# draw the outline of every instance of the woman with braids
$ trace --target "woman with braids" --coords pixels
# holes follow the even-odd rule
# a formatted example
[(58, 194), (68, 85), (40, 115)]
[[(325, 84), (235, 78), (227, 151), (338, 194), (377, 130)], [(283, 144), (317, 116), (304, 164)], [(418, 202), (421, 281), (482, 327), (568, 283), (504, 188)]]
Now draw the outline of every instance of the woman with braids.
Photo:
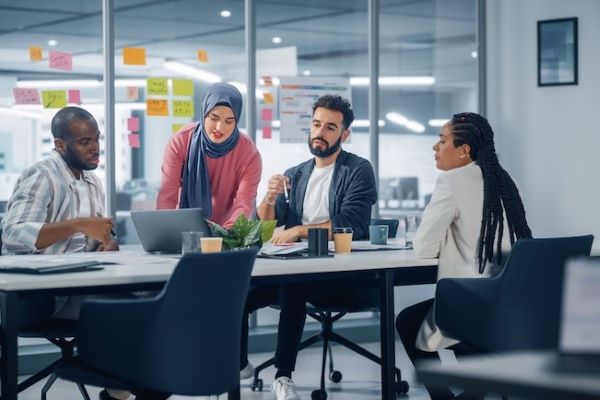
[[(501, 265), (503, 252), (507, 252), (517, 239), (531, 237), (531, 231), (527, 223), (521, 198), (513, 180), (500, 164), (496, 155), (492, 130), (487, 120), (478, 114), (470, 113), (455, 114), (442, 129), (437, 143), (433, 146), (437, 168), (443, 171), (438, 178), (430, 203), (423, 212), (422, 221), (414, 239), (414, 249), (417, 257), (428, 258), (439, 257), (438, 278), (475, 278), (493, 275), (497, 266)], [(474, 351), (458, 341), (444, 336), (435, 324), (432, 299), (407, 308), (400, 313), (396, 321), (397, 329), (408, 355), (412, 361), (422, 358), (437, 357), (437, 350), (447, 348), (454, 350), (458, 356)], [(428, 388), (433, 399), (450, 399), (454, 396), (448, 389), (434, 392)]]

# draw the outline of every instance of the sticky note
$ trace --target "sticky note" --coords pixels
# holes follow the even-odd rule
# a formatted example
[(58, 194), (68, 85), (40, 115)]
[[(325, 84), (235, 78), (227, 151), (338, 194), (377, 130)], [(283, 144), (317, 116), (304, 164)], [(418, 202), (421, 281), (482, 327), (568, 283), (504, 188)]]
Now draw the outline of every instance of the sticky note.
[(15, 104), (40, 104), (40, 100), (38, 90), (33, 88), (13, 88), (13, 93), (15, 100)]
[(135, 86), (128, 86), (126, 89), (127, 95), (127, 99), (130, 100), (138, 100), (139, 96), (139, 88)]
[(150, 116), (168, 116), (168, 107), (167, 100), (157, 99), (146, 99), (147, 115)]
[(165, 78), (148, 78), (146, 85), (147, 91), (147, 95), (168, 95), (168, 80)]
[(140, 148), (140, 135), (138, 134), (129, 134), (128, 137), (129, 146), (133, 148)]
[(263, 127), (262, 130), (262, 135), (263, 139), (271, 139), (272, 137), (272, 128), (270, 127)]
[(267, 104), (272, 104), (273, 102), (273, 95), (270, 93), (264, 92), (263, 95), (263, 99), (266, 105)]
[(40, 47), (32, 46), (30, 47), (29, 48), (29, 52), (30, 60), (33, 61), (41, 61), (43, 57), (42, 48)]
[(201, 49), (197, 51), (198, 60), (201, 62), (206, 63), (208, 62), (208, 54), (206, 50)]
[(72, 89), (68, 90), (68, 103), (75, 104), (81, 104), (81, 99), (80, 90), (70, 90)]
[(263, 84), (263, 86), (268, 87), (272, 87), (273, 85), (272, 77), (268, 76), (262, 76)]
[(123, 63), (126, 65), (146, 65), (146, 52), (145, 48), (123, 48)]
[(193, 96), (194, 90), (193, 80), (179, 79), (173, 79), (173, 95), (180, 96)]
[(127, 122), (128, 130), (132, 132), (139, 132), (139, 118), (135, 117), (131, 117), (127, 119)]
[(178, 132), (185, 124), (172, 124), (172, 133), (174, 134)]
[(194, 108), (193, 101), (189, 100), (172, 100), (173, 117), (193, 117), (194, 113)]
[(50, 50), (49, 55), (49, 67), (55, 69), (66, 71), (72, 71), (72, 54), (70, 53)]
[(44, 108), (62, 108), (67, 106), (67, 96), (65, 90), (51, 90), (47, 91), (42, 91), (42, 104)]
[(263, 108), (261, 112), (261, 117), (263, 121), (271, 121), (273, 118), (272, 109), (270, 108)]

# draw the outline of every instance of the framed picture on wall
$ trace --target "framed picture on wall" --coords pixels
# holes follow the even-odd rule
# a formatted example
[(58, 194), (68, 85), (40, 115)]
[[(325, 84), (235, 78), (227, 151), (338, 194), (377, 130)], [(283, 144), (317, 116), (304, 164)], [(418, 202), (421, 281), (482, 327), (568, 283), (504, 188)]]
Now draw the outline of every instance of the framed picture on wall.
[(558, 19), (538, 21), (537, 25), (538, 37), (538, 86), (574, 85), (578, 84), (578, 18), (565, 18), (563, 19)]

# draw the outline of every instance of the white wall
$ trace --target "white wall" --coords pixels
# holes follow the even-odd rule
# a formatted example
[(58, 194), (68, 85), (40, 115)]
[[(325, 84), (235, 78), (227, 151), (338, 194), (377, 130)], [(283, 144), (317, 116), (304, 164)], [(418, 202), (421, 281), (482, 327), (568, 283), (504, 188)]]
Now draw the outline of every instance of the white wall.
[[(597, 118), (600, 114), (600, 1), (596, 0), (488, 0), (487, 36), (488, 68), (488, 115), (495, 132), (497, 149), (501, 162), (519, 183), (534, 236), (570, 235), (592, 233), (600, 239), (600, 130)], [(537, 87), (537, 20), (579, 17), (579, 84), (575, 86)]]

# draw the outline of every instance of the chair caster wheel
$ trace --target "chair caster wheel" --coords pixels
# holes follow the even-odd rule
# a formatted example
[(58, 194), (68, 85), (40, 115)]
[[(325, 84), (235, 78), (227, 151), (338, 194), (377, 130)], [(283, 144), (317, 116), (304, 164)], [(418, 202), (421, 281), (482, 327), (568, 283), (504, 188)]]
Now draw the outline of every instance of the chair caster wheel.
[(311, 392), (311, 399), (314, 400), (326, 400), (327, 398), (327, 394), (325, 390), (322, 390), (318, 389), (320, 390), (315, 390)]
[(261, 392), (263, 391), (263, 380), (259, 378), (260, 379), (257, 379), (253, 380), (251, 388), (252, 391), (256, 391), (257, 390)]
[(403, 395), (407, 394), (409, 390), (409, 385), (407, 381), (399, 381), (401, 382), (396, 382), (395, 387), (396, 394)]
[(329, 379), (331, 382), (338, 383), (341, 381), (343, 376), (341, 372), (336, 370), (332, 370), (329, 375)]

